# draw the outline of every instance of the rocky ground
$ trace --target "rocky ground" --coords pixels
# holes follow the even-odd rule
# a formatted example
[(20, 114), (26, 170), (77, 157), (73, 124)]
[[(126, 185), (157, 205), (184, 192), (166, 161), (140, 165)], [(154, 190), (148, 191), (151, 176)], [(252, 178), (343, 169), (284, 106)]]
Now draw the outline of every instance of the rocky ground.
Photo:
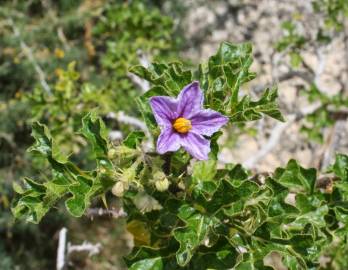
[[(239, 136), (234, 147), (225, 147), (222, 152), (220, 158), (224, 162), (238, 162), (258, 172), (273, 171), (276, 167), (285, 165), (289, 159), (294, 158), (305, 166), (324, 168), (332, 161), (335, 152), (348, 152), (348, 124), (346, 120), (337, 121), (333, 126), (323, 129), (324, 139), (322, 144), (311, 141), (300, 130), (305, 120), (299, 115), (306, 114), (320, 105), (316, 103), (310, 104), (300, 90), (307, 87), (314, 82), (318, 85), (319, 89), (329, 95), (333, 95), (344, 89), (348, 80), (348, 53), (345, 32), (334, 34), (331, 44), (319, 46), (309, 44), (301, 54), (313, 73), (311, 78), (305, 78), (292, 73), (288, 56), (283, 53), (278, 53), (274, 48), (276, 43), (283, 35), (282, 22), (289, 20), (295, 21), (300, 33), (309, 38), (314, 38), (314, 34), (323, 21), (321, 16), (313, 12), (311, 1), (284, 0), (208, 1), (193, 0), (183, 3), (187, 8), (187, 12), (183, 21), (186, 37), (190, 40), (188, 48), (182, 56), (195, 60), (203, 60), (213, 54), (222, 41), (239, 42), (249, 42), (253, 43), (255, 60), (252, 69), (257, 72), (258, 77), (247, 85), (243, 87), (243, 91), (248, 92), (253, 96), (257, 97), (266, 85), (278, 84), (280, 99), (280, 107), (287, 120), (287, 123), (280, 123), (275, 120), (266, 118), (251, 124), (257, 131), (257, 136), (245, 135)], [(299, 73), (306, 73), (308, 68), (298, 68)]]

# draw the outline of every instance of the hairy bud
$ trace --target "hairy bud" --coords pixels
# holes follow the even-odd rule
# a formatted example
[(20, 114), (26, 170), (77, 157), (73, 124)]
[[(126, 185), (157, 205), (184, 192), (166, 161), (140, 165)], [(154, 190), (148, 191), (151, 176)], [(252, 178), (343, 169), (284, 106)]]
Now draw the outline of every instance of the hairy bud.
[(123, 159), (128, 159), (136, 157), (139, 152), (138, 150), (130, 148), (126, 146), (122, 145), (118, 146), (114, 149), (118, 156)]
[(107, 156), (108, 154), (108, 158), (110, 159), (112, 159), (116, 158), (117, 154), (117, 153), (116, 149), (113, 148), (109, 150)]
[(162, 192), (167, 190), (170, 184), (165, 174), (161, 171), (158, 171), (154, 173), (154, 176), (155, 186), (157, 190)]
[(118, 182), (113, 186), (112, 191), (113, 194), (118, 197), (122, 197), (124, 194), (124, 192), (128, 190), (128, 185), (125, 183), (118, 181), (120, 182)]
[(153, 176), (153, 178), (155, 181), (159, 181), (164, 179), (165, 177), (166, 179), (166, 175), (161, 171), (156, 171)]
[(106, 174), (107, 172), (106, 168), (102, 167), (99, 168), (99, 173), (102, 174)]
[(167, 190), (169, 186), (169, 182), (167, 178), (162, 179), (164, 180), (160, 180), (155, 182), (155, 186), (158, 191), (162, 192)]
[(119, 180), (122, 182), (126, 183), (130, 183), (135, 180), (136, 176), (136, 169), (134, 167), (130, 167), (130, 168), (125, 169), (120, 176)]

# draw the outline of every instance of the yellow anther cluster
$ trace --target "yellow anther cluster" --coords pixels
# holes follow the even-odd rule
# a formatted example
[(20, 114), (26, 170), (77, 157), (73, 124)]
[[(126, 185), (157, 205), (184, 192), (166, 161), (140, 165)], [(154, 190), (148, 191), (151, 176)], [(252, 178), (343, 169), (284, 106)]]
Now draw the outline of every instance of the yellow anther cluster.
[(192, 128), (191, 123), (191, 121), (187, 119), (180, 117), (175, 120), (173, 124), (173, 128), (178, 132), (183, 134), (188, 132)]

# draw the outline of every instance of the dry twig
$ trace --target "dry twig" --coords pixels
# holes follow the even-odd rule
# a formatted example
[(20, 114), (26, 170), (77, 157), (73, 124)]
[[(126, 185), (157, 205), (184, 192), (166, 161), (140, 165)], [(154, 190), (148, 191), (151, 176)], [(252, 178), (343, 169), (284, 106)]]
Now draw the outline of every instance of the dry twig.
[(124, 210), (123, 208), (117, 209), (119, 210), (112, 208), (112, 209), (94, 208), (89, 208), (88, 210), (87, 208), (86, 216), (92, 218), (100, 216), (110, 216), (115, 219), (125, 217), (127, 216), (127, 214)]
[(33, 66), (35, 70), (38, 75), (40, 83), (45, 91), (49, 94), (51, 94), (51, 90), (46, 80), (46, 75), (36, 61), (32, 52), (32, 51), (28, 45), (22, 40), (21, 35), (19, 30), (16, 26), (11, 18), (7, 20), (9, 25), (11, 26), (14, 34), (19, 40), (20, 41), (20, 45), (23, 51)]
[(66, 256), (67, 238), (67, 229), (64, 227), (60, 230), (59, 235), (59, 239), (58, 243), (57, 256), (56, 269), (59, 270), (64, 270), (66, 266)]

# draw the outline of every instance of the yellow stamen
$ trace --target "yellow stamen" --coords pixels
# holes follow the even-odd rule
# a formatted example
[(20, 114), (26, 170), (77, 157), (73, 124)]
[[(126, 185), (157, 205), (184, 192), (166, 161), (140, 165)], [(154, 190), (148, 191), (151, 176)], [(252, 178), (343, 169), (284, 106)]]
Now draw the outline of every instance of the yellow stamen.
[(173, 127), (177, 132), (182, 133), (187, 133), (190, 129), (191, 131), (192, 126), (191, 125), (191, 121), (187, 119), (180, 117), (175, 120), (173, 124)]

